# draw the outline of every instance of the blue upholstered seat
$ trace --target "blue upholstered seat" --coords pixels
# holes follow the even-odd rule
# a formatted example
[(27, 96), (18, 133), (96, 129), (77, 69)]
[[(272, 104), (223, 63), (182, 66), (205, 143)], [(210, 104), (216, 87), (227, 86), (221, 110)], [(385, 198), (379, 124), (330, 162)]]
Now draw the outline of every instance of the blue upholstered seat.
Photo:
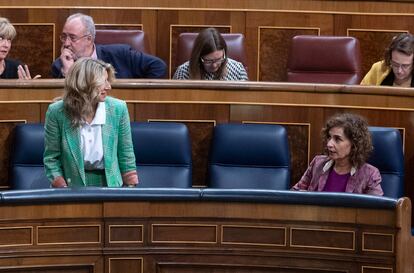
[(137, 167), (140, 182), (138, 187), (192, 187), (192, 171), (191, 144), (188, 130), (185, 124), (170, 122), (151, 122), (147, 123), (143, 122), (132, 122), (131, 128)]
[(209, 166), (209, 186), (213, 188), (232, 188), (285, 190), (289, 189), (290, 181), (290, 156), (287, 133), (286, 129), (282, 126), (278, 125), (258, 124), (220, 124), (215, 127)]
[[(140, 187), (191, 187), (192, 183), (192, 174), (191, 147), (189, 135), (187, 127), (183, 124), (177, 123), (167, 123), (153, 122), (151, 123), (131, 123), (131, 127), (135, 153), (140, 182)], [(15, 127), (13, 151), (12, 150), (10, 173), (10, 184), (13, 189), (23, 189), (48, 188), (50, 184), (45, 175), (43, 162), (44, 144), (44, 129), (43, 124), (22, 124)]]
[(10, 172), (10, 184), (12, 189), (26, 189), (45, 188), (49, 188), (50, 184), (45, 174), (43, 162), (44, 142), (44, 128), (43, 124), (34, 123), (32, 124), (20, 124), (15, 127), (14, 134), (13, 147), (11, 155)]
[(404, 156), (403, 154), (401, 136), (399, 131), (393, 128), (377, 127), (369, 127), (369, 131), (371, 132), (374, 149), (367, 162), (378, 168), (380, 171), (382, 179), (382, 187), (384, 192), (384, 196), (394, 198), (398, 198), (404, 196)]

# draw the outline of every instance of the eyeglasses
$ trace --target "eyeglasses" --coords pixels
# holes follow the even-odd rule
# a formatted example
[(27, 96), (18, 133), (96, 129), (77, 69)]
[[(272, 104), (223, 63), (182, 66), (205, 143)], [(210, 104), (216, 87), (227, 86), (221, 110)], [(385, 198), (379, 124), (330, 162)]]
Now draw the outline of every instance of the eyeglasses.
[(411, 68), (412, 67), (412, 63), (410, 64), (400, 64), (395, 62), (391, 60), (391, 66), (392, 68), (397, 70), (401, 68), (403, 70), (407, 70)]
[(213, 59), (203, 59), (202, 57), (200, 58), (201, 62), (205, 65), (212, 65), (218, 63), (216, 64), (221, 64), (225, 62), (226, 61), (226, 57), (224, 53), (223, 56), (223, 57), (219, 59), (211, 60)]
[(86, 34), (80, 37), (78, 37), (75, 35), (70, 34), (68, 35), (64, 33), (63, 32), (60, 36), (60, 39), (62, 43), (65, 43), (68, 38), (69, 38), (70, 42), (74, 43), (78, 41), (83, 38), (90, 36), (92, 34)]

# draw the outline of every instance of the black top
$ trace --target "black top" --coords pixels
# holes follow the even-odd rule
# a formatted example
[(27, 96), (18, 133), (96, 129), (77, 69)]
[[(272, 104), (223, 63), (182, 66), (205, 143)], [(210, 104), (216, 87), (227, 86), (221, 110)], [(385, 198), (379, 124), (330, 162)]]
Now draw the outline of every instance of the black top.
[(18, 66), (21, 65), (20, 61), (15, 60), (11, 59), (5, 59), (5, 69), (1, 75), (0, 73), (0, 78), (3, 79), (18, 79), (18, 75), (17, 70)]
[[(382, 82), (381, 85), (384, 86), (393, 86), (395, 78), (395, 76), (392, 70), (390, 72)], [(414, 75), (411, 80), (411, 82), (410, 86), (413, 87), (414, 87)]]

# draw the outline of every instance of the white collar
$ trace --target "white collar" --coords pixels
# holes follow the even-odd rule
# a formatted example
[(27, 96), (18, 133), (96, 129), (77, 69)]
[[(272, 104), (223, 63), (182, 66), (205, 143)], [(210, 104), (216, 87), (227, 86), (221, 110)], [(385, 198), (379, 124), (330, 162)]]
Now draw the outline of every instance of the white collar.
[(106, 116), (106, 111), (105, 102), (99, 102), (98, 105), (94, 118), (91, 123), (90, 125), (101, 125), (105, 124)]
[[(323, 169), (324, 174), (326, 172), (333, 166), (334, 162), (334, 160), (330, 159), (332, 160), (327, 161), (324, 166)], [(355, 174), (357, 169), (353, 166), (351, 169), (350, 174), (352, 177)]]

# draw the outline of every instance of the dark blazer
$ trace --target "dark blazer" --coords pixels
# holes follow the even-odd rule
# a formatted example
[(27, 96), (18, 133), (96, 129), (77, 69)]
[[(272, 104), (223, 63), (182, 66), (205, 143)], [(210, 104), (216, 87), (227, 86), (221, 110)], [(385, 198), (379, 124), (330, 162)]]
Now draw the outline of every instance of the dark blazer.
[(0, 73), (0, 78), (5, 79), (18, 79), (18, 75), (17, 70), (18, 66), (22, 64), (20, 61), (6, 58), (5, 61), (5, 65), (6, 63), (5, 69), (1, 75)]
[[(166, 78), (166, 64), (160, 58), (140, 52), (132, 48), (128, 45), (120, 44), (110, 44), (108, 45), (96, 45), (96, 51), (98, 59), (111, 64), (115, 68), (116, 74), (116, 78)], [(60, 58), (57, 58), (52, 65), (52, 76), (55, 78), (64, 78), (61, 72), (62, 64)]]

